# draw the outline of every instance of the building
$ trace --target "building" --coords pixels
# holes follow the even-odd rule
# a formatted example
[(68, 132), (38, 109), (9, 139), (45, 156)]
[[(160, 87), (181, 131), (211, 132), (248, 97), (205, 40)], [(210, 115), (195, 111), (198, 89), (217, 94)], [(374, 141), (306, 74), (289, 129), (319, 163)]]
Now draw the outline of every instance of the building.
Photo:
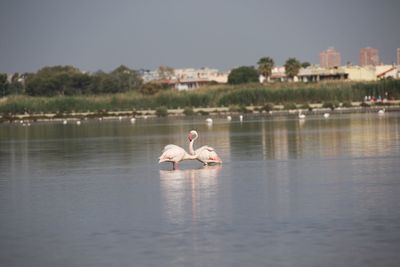
[(327, 68), (337, 67), (341, 65), (341, 56), (339, 52), (335, 49), (332, 47), (331, 47), (326, 50), (321, 52), (319, 56), (320, 60), (320, 67), (329, 67)]
[(212, 81), (219, 83), (227, 83), (229, 72), (223, 72), (216, 69), (204, 68), (197, 69), (191, 68), (188, 68), (184, 69), (175, 69), (174, 72), (176, 77), (174, 78), (181, 80), (186, 80), (184, 79), (193, 80), (206, 80), (211, 82)]
[(303, 82), (316, 82), (330, 80), (347, 80), (349, 75), (349, 74), (340, 68), (325, 68), (314, 66), (310, 66), (306, 68), (301, 68), (298, 75), (298, 79)]
[(369, 47), (365, 47), (367, 48), (361, 48), (359, 54), (359, 62), (360, 66), (375, 66), (379, 65), (379, 53), (378, 49)]
[(400, 48), (397, 48), (397, 65), (400, 65)]

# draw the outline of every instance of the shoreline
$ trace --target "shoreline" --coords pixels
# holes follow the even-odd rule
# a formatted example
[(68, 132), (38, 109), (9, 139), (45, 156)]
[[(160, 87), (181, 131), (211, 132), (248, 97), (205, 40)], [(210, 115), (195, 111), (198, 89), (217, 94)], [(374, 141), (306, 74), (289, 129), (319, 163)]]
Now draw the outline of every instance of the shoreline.
[(388, 112), (400, 112), (400, 101), (389, 101), (386, 106), (384, 102), (374, 106), (375, 103), (368, 103), (372, 106), (364, 107), (360, 106), (361, 102), (353, 102), (351, 107), (323, 108), (321, 104), (310, 104), (310, 109), (298, 107), (297, 109), (284, 110), (282, 105), (274, 105), (271, 111), (261, 111), (262, 106), (247, 106), (245, 111), (233, 111), (228, 107), (193, 108), (193, 115), (184, 115), (184, 108), (172, 109), (167, 109), (167, 116), (158, 116), (155, 110), (119, 111), (86, 112), (66, 113), (34, 113), (0, 115), (0, 123), (27, 122), (60, 122), (64, 120), (85, 120), (89, 119), (110, 120), (118, 120), (134, 118), (143, 119), (158, 117), (197, 116), (208, 116), (212, 117), (226, 115), (224, 116), (245, 114), (277, 116), (288, 116), (296, 114), (300, 111), (304, 114), (309, 115), (318, 115), (326, 113), (337, 114), (362, 113), (370, 113), (377, 112), (381, 109), (384, 109)]

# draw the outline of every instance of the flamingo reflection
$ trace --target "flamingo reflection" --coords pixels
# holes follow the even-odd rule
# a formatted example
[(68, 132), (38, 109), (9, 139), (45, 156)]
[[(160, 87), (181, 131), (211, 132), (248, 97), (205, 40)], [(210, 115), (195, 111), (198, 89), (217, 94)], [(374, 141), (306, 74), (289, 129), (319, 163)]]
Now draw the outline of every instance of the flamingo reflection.
[(194, 223), (202, 216), (208, 216), (215, 210), (219, 171), (223, 168), (219, 165), (214, 166), (206, 166), (200, 169), (182, 170), (169, 171), (165, 170), (160, 170), (160, 177), (161, 189), (164, 201), (164, 209), (167, 219), (172, 223), (183, 223), (188, 220), (190, 220)]

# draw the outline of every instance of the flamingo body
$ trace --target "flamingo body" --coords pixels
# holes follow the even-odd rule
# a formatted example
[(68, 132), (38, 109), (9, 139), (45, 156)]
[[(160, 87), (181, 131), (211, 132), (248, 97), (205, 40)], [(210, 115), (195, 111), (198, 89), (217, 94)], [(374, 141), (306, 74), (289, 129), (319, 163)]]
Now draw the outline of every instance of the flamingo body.
[(162, 154), (159, 158), (159, 163), (166, 162), (171, 162), (174, 170), (178, 167), (178, 163), (183, 160), (190, 159), (195, 159), (195, 156), (190, 155), (182, 148), (178, 146), (173, 144), (168, 144), (170, 145), (165, 146), (162, 152)]
[(214, 149), (214, 148), (211, 147), (206, 145), (207, 146), (203, 146), (195, 150), (195, 155), (197, 155), (197, 159), (205, 165), (220, 164), (222, 163), (222, 161), (217, 154)]
[(193, 145), (194, 147), (194, 141), (198, 138), (198, 134), (197, 131), (193, 130), (189, 133), (188, 137), (190, 142), (189, 145), (189, 153), (194, 156), (195, 156), (197, 160), (201, 162), (205, 165), (220, 164), (222, 163), (222, 161), (216, 152), (212, 147), (206, 145), (194, 150)]

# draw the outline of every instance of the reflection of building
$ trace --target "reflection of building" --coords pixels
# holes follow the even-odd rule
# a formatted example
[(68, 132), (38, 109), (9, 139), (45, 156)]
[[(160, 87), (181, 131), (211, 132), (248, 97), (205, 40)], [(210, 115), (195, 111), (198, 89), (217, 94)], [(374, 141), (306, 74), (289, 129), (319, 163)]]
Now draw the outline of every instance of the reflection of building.
[(331, 47), (326, 50), (321, 52), (319, 56), (320, 60), (320, 66), (323, 67), (337, 67), (341, 65), (341, 56), (339, 52), (332, 47)]
[(374, 66), (379, 65), (379, 53), (378, 49), (373, 48), (369, 47), (365, 47), (367, 48), (361, 48), (359, 54), (359, 62), (360, 66), (367, 66), (371, 65)]

